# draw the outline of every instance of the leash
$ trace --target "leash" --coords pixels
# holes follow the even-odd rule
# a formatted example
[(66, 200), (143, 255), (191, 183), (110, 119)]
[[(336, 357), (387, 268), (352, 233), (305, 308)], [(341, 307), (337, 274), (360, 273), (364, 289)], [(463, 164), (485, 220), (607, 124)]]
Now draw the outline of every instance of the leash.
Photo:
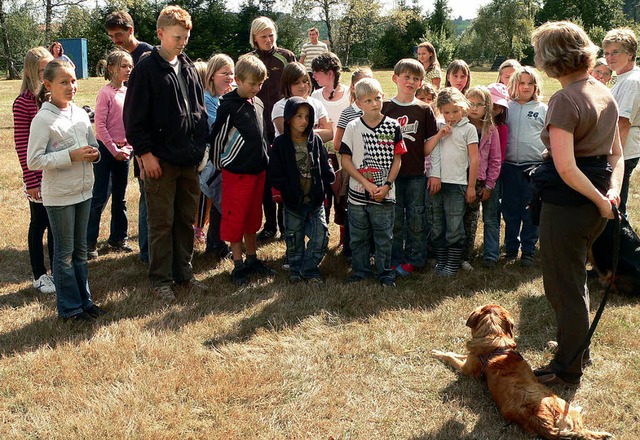
[(602, 300), (590, 327), (585, 341), (567, 365), (567, 367), (571, 365), (590, 347), (591, 339), (595, 331), (603, 313), (612, 287), (615, 281), (615, 276), (617, 271), (620, 243), (620, 233), (621, 225), (620, 214), (616, 206), (612, 204), (612, 208), (614, 215), (614, 219), (609, 221), (615, 221), (613, 242), (612, 265), (612, 275), (608, 285), (605, 289)]

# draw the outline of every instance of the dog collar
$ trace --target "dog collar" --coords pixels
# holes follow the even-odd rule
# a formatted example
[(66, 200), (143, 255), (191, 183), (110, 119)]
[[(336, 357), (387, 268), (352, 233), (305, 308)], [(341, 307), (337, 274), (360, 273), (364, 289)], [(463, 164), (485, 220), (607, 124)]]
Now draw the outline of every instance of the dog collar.
[(482, 377), (485, 377), (485, 371), (488, 364), (494, 357), (502, 355), (508, 355), (512, 353), (516, 354), (520, 359), (524, 360), (523, 356), (519, 352), (515, 350), (510, 348), (505, 349), (501, 348), (495, 350), (492, 352), (484, 354), (478, 356), (482, 366), (481, 371)]

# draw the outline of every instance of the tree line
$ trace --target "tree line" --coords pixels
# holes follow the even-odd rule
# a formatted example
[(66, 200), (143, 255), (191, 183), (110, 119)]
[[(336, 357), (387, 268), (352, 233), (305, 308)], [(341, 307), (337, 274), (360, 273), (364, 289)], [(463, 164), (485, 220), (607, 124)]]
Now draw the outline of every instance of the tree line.
[(20, 70), (23, 56), (29, 48), (50, 43), (61, 38), (86, 38), (88, 42), (88, 62), (90, 72), (113, 46), (103, 27), (104, 17), (113, 10), (126, 9), (134, 19), (138, 39), (157, 45), (155, 22), (159, 11), (168, 4), (178, 4), (191, 13), (194, 27), (186, 52), (193, 59), (208, 59), (213, 53), (224, 52), (235, 58), (249, 51), (249, 30), (252, 19), (260, 15), (270, 16), (278, 24), (278, 44), (297, 53), (306, 39), (306, 30), (314, 25), (320, 29), (320, 35), (347, 65), (368, 64), (375, 68), (390, 68), (398, 59), (414, 56), (414, 48), (420, 41), (431, 41), (436, 48), (441, 64), (445, 65), (454, 58), (461, 58), (476, 64), (491, 62), (497, 55), (526, 61), (532, 57), (530, 35), (535, 26), (549, 20), (571, 20), (583, 26), (598, 45), (607, 30), (620, 26), (635, 27), (640, 19), (640, 0), (494, 0), (479, 9), (475, 20), (452, 19), (448, 0), (435, 0), (432, 10), (425, 11), (415, 2), (398, 0), (390, 11), (383, 12), (381, 0), (243, 0), (238, 11), (230, 11), (224, 0), (108, 0), (104, 6), (90, 0), (0, 0), (0, 54), (7, 77), (15, 78)]

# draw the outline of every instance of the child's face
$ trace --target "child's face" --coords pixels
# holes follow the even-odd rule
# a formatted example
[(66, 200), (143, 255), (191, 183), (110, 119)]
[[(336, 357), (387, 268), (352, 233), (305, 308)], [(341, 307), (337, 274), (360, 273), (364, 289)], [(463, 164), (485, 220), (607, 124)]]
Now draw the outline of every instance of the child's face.
[(423, 92), (419, 92), (416, 94), (416, 98), (421, 101), (429, 105), (431, 105), (433, 102), (433, 95)]
[(218, 97), (229, 92), (232, 90), (232, 86), (234, 79), (234, 69), (231, 65), (226, 65), (216, 71), (212, 77), (215, 93)]
[(363, 116), (368, 117), (376, 117), (380, 115), (382, 106), (383, 98), (382, 92), (381, 93), (373, 94), (364, 96), (360, 99), (356, 99), (356, 103), (359, 108), (363, 111)]
[(440, 107), (440, 111), (446, 123), (452, 126), (456, 124), (463, 118), (464, 114), (463, 109), (460, 107), (451, 103), (448, 103)]
[(275, 33), (273, 29), (267, 28), (262, 31), (254, 34), (254, 40), (259, 49), (263, 51), (270, 51), (274, 47), (276, 39)]
[(417, 55), (419, 62), (423, 64), (424, 65), (429, 65), (431, 62), (431, 53), (424, 47), (419, 47), (417, 51)]
[(500, 75), (500, 83), (505, 84), (503, 85), (508, 85), (509, 81), (511, 77), (515, 71), (515, 68), (511, 67), (505, 67), (501, 70)]
[(493, 116), (494, 118), (501, 114), (504, 110), (504, 108), (500, 105), (496, 104), (493, 104), (492, 110)]
[(182, 53), (188, 42), (190, 35), (190, 30), (186, 29), (180, 25), (174, 25), (158, 29), (157, 34), (161, 42), (161, 48), (166, 54), (170, 60), (173, 59)]
[(520, 103), (525, 103), (531, 101), (533, 97), (536, 87), (533, 81), (533, 79), (530, 74), (523, 73), (520, 77), (518, 84), (518, 96), (517, 101)]
[(120, 61), (120, 64), (117, 66), (111, 66), (111, 73), (113, 80), (117, 85), (129, 80), (130, 75), (133, 68), (133, 63), (131, 58), (127, 57), (123, 57)]
[(251, 98), (255, 97), (260, 90), (264, 81), (253, 78), (248, 78), (243, 80), (236, 76), (237, 89), (238, 95), (243, 98)]
[(51, 92), (51, 103), (55, 105), (59, 108), (66, 108), (73, 99), (76, 93), (77, 88), (75, 72), (71, 69), (65, 68), (59, 68), (53, 81), (44, 80), (45, 88)]
[(422, 84), (422, 79), (420, 75), (416, 75), (406, 72), (399, 75), (394, 74), (392, 78), (393, 82), (397, 85), (398, 94), (406, 96), (414, 96), (416, 91)]
[(456, 73), (452, 72), (448, 75), (448, 80), (452, 87), (457, 89), (462, 92), (466, 86), (468, 81), (468, 76), (463, 69), (459, 69)]
[(309, 125), (310, 114), (309, 109), (307, 105), (300, 105), (297, 110), (295, 115), (289, 120), (289, 124), (292, 136), (300, 138), (305, 136), (307, 129)]
[(309, 81), (307, 75), (303, 75), (290, 86), (290, 91), (292, 96), (304, 97), (306, 98), (308, 96), (311, 89)]
[(612, 74), (611, 70), (607, 67), (602, 65), (598, 66), (592, 70), (591, 75), (596, 79), (606, 85), (611, 79), (612, 75)]
[(320, 87), (333, 86), (334, 79), (333, 72), (333, 71), (326, 72), (322, 71), (313, 71), (313, 77), (316, 81)]
[(469, 97), (468, 98), (470, 105), (467, 116), (469, 117), (469, 119), (474, 121), (481, 120), (485, 117), (485, 106), (486, 104), (484, 100), (475, 96)]

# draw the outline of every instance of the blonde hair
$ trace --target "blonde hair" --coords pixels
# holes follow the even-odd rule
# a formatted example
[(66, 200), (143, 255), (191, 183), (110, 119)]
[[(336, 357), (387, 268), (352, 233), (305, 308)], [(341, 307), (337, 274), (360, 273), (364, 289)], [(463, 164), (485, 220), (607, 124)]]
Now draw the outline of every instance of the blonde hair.
[(258, 81), (262, 81), (266, 80), (268, 72), (266, 67), (262, 61), (258, 57), (253, 54), (245, 54), (239, 58), (235, 66), (235, 76), (242, 81), (253, 79)]
[(203, 85), (206, 80), (207, 68), (207, 63), (201, 59), (197, 59), (197, 60), (193, 62), (195, 68), (200, 78)]
[(451, 84), (449, 80), (449, 74), (455, 74), (462, 70), (467, 77), (467, 82), (462, 91), (460, 92), (464, 93), (468, 90), (471, 83), (471, 74), (470, 69), (467, 63), (463, 60), (453, 60), (449, 65), (446, 72), (445, 81), (445, 87), (451, 87)]
[(209, 92), (212, 96), (216, 96), (217, 94), (214, 83), (213, 78), (216, 72), (227, 66), (234, 69), (234, 64), (233, 59), (229, 56), (225, 54), (215, 54), (208, 60), (206, 70), (205, 79), (203, 83), (205, 90)]
[(628, 54), (632, 54), (635, 62), (638, 45), (636, 36), (633, 30), (629, 28), (618, 28), (609, 31), (605, 36), (602, 43), (602, 47), (605, 48), (612, 43), (619, 43)]
[(44, 47), (40, 46), (31, 49), (27, 52), (24, 59), (22, 83), (21, 82), (20, 94), (27, 90), (28, 90), (35, 95), (37, 94), (41, 85), (39, 74), (39, 62), (44, 59), (53, 60), (53, 55)]
[(356, 98), (355, 93), (355, 86), (361, 79), (366, 77), (373, 78), (373, 74), (372, 70), (368, 67), (362, 66), (353, 71), (351, 76), (350, 97), (350, 101), (351, 103), (355, 102)]
[(362, 78), (355, 86), (355, 90), (356, 100), (361, 100), (364, 98), (372, 95), (383, 94), (383, 90), (380, 84), (376, 79), (372, 78)]
[(484, 102), (484, 115), (481, 120), (482, 120), (482, 136), (487, 135), (494, 124), (493, 119), (493, 102), (491, 94), (489, 89), (485, 86), (476, 86), (469, 89), (466, 94), (467, 99), (471, 98), (475, 98), (480, 99)]
[(397, 62), (394, 67), (394, 75), (399, 75), (407, 73), (411, 75), (415, 75), (420, 77), (422, 79), (425, 74), (425, 70), (423, 66), (420, 62), (415, 59), (409, 58), (405, 58)]
[(507, 59), (499, 66), (497, 79), (496, 80), (497, 83), (501, 83), (501, 78), (503, 70), (507, 68), (512, 68), (517, 69), (523, 66), (516, 60), (514, 59)]
[(112, 72), (109, 69), (109, 67), (116, 67), (119, 69), (123, 58), (128, 58), (133, 66), (133, 60), (129, 53), (123, 50), (117, 49), (112, 51), (107, 55), (106, 62), (106, 67), (104, 71), (104, 78), (107, 80), (112, 80), (113, 78)]
[(254, 39), (255, 35), (267, 29), (272, 29), (274, 34), (274, 43), (273, 47), (277, 49), (277, 27), (273, 21), (269, 17), (261, 16), (253, 20), (250, 31), (249, 40), (250, 45), (254, 49), (258, 49), (258, 46)]
[(436, 106), (440, 111), (444, 105), (451, 104), (462, 109), (466, 113), (469, 108), (469, 102), (463, 94), (457, 88), (453, 87), (445, 87), (439, 91), (436, 101)]
[(188, 30), (192, 30), (192, 22), (190, 14), (185, 10), (179, 6), (175, 5), (171, 5), (164, 8), (160, 13), (157, 20), (156, 27), (158, 29), (163, 29), (167, 27), (179, 25)]
[(548, 22), (535, 29), (531, 38), (534, 49), (534, 59), (537, 68), (545, 72), (549, 77), (556, 78), (580, 71), (587, 71), (595, 62), (599, 49), (590, 39), (584, 30), (575, 24), (564, 21), (558, 22)]
[[(44, 70), (43, 79), (50, 82), (54, 81), (57, 75), (59, 70), (63, 69), (67, 69), (74, 73), (73, 65), (67, 61), (59, 59), (54, 59), (47, 64)], [(45, 88), (44, 82), (40, 87), (38, 94), (36, 96), (36, 102), (39, 109), (43, 103), (50, 101), (50, 91)]]
[(539, 73), (533, 68), (529, 66), (523, 66), (515, 71), (511, 77), (508, 86), (509, 95), (512, 100), (518, 100), (518, 88), (522, 75), (527, 74), (531, 76), (535, 88), (534, 92), (532, 96), (532, 100), (540, 101), (543, 98), (541, 89), (542, 85), (542, 79)]

